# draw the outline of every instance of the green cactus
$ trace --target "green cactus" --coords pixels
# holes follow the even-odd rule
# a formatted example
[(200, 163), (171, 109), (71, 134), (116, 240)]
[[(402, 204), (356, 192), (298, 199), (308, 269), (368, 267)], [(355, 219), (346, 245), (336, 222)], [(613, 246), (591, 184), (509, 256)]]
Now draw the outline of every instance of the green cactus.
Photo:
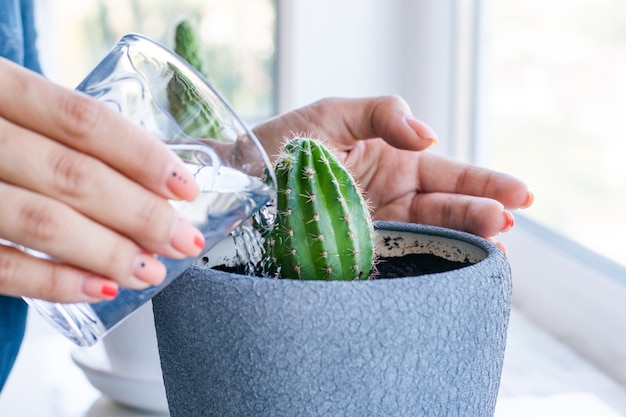
[[(170, 66), (172, 70), (172, 77), (168, 84), (167, 92), (170, 112), (186, 134), (193, 138), (200, 138), (222, 140), (222, 128), (215, 114), (215, 110), (202, 98), (198, 90), (187, 77), (174, 67)], [(184, 19), (176, 26), (174, 51), (205, 76), (199, 42), (190, 23)]]
[(266, 252), (271, 265), (280, 277), (310, 280), (357, 280), (368, 279), (373, 268), (374, 256), (374, 230), (367, 205), (352, 177), (330, 151), (321, 142), (308, 138), (296, 138), (288, 142), (279, 156), (275, 168), (278, 186), (276, 220), (266, 239)]
[(204, 63), (202, 57), (200, 44), (192, 25), (188, 20), (183, 20), (177, 24), (175, 31), (175, 52), (182, 57), (198, 71), (203, 75), (208, 76), (204, 69)]

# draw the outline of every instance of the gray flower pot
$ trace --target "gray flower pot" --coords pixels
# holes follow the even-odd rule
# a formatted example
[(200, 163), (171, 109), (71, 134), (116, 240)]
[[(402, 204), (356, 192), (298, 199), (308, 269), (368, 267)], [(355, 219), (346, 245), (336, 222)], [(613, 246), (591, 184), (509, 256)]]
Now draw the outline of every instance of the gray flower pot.
[[(488, 241), (466, 233), (420, 225), (384, 222), (377, 225), (377, 254), (397, 258), (384, 261), (392, 265), (405, 254), (430, 253), (448, 259), (473, 263), (460, 269), (418, 276), (353, 282), (300, 281), (254, 277), (194, 267), (155, 298), (153, 304), (163, 374), (171, 416), (191, 416), (248, 417), (317, 416), (324, 417), (493, 416), (503, 362), (511, 299), (511, 281), (509, 265), (503, 253)], [(209, 252), (209, 261), (216, 265), (233, 259), (223, 245)]]

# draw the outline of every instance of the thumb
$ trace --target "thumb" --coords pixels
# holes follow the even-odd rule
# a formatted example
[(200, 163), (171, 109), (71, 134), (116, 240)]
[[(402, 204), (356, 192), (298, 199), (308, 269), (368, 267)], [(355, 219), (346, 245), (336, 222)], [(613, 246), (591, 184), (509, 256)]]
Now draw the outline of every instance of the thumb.
[(375, 138), (381, 138), (394, 147), (405, 150), (418, 151), (424, 150), (437, 142), (437, 137), (433, 130), (425, 123), (414, 118), (407, 103), (401, 97), (393, 95), (358, 99), (337, 99), (333, 104), (333, 110), (343, 118), (343, 128), (349, 132), (349, 139), (340, 133), (336, 139), (343, 137), (349, 140), (363, 140)]

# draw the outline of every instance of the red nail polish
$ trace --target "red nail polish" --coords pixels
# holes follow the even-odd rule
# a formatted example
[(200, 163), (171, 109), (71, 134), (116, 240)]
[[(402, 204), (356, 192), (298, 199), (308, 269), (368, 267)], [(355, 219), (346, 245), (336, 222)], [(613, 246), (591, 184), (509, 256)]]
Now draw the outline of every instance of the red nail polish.
[(201, 231), (196, 228), (190, 223), (180, 218), (173, 226), (172, 237), (170, 242), (173, 249), (183, 256), (198, 256), (205, 246), (205, 241)]
[(525, 202), (521, 207), (522, 208), (527, 208), (531, 206), (533, 204), (534, 200), (534, 195), (532, 192), (528, 192), (526, 201)]
[(501, 242), (497, 242), (496, 244), (499, 249), (505, 254), (509, 253), (508, 252), (508, 250), (505, 244)]
[(515, 224), (515, 220), (513, 216), (510, 212), (506, 211), (504, 213), (505, 219), (505, 223), (504, 228), (500, 231), (505, 232), (506, 232), (510, 230), (514, 225)]
[(106, 284), (102, 286), (101, 293), (103, 296), (110, 297), (114, 297), (118, 294), (118, 290), (117, 286), (113, 285)]
[(194, 245), (200, 249), (203, 249), (205, 245), (205, 241), (203, 237), (199, 235), (196, 235), (194, 238)]

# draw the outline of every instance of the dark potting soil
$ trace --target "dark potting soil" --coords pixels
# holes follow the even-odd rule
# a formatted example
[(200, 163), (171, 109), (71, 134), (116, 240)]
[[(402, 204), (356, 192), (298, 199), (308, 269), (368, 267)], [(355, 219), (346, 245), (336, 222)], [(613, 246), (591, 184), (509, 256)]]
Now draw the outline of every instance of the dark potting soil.
[[(422, 275), (443, 272), (462, 268), (473, 264), (468, 260), (461, 262), (448, 260), (432, 254), (408, 254), (400, 257), (381, 257), (377, 259), (375, 279), (381, 279)], [(213, 268), (215, 269), (231, 273), (245, 274), (245, 270), (243, 266), (231, 267), (221, 266), (217, 266)]]
[(400, 257), (389, 257), (391, 258), (382, 257), (378, 259), (376, 267), (377, 271), (376, 279), (412, 276), (416, 276), (434, 273), (439, 273), (462, 268), (473, 264), (468, 261), (461, 262), (448, 260), (432, 254), (408, 254)]

